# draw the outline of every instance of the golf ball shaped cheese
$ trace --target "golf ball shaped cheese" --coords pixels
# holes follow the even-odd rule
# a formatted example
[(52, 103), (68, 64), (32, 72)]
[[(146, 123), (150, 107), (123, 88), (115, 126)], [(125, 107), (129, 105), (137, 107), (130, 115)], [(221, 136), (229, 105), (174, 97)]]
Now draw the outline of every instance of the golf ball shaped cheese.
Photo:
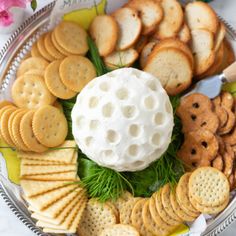
[(118, 171), (135, 171), (144, 169), (160, 157), (166, 150), (171, 140), (171, 136), (173, 127), (173, 113), (171, 104), (168, 95), (162, 87), (158, 79), (154, 77), (151, 74), (132, 68), (119, 69), (96, 78), (87, 84), (77, 97), (77, 101), (72, 111), (72, 126), (73, 134), (77, 144), (83, 153), (89, 158), (98, 164)]

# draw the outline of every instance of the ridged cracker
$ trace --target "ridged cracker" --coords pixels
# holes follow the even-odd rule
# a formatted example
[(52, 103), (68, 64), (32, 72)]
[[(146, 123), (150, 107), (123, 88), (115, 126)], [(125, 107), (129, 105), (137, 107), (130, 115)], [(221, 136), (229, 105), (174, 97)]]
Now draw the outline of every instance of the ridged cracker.
[(161, 193), (162, 203), (165, 210), (169, 215), (171, 217), (177, 221), (179, 221), (181, 223), (183, 220), (177, 215), (173, 209), (171, 204), (170, 199), (171, 188), (169, 184), (166, 184), (162, 189)]
[(10, 107), (6, 106), (4, 110), (4, 108), (1, 110), (3, 110), (0, 121), (1, 133), (1, 135), (6, 142), (8, 144), (13, 147), (15, 147), (15, 144), (10, 135), (8, 127), (8, 122), (9, 118), (13, 111), (17, 110), (17, 108), (9, 106)]
[(139, 231), (141, 236), (152, 236), (152, 233), (145, 227), (142, 216), (142, 213), (143, 205), (149, 200), (145, 199), (140, 199), (135, 205), (132, 211), (131, 217), (132, 225)]
[(31, 49), (31, 56), (34, 57), (43, 57), (41, 53), (40, 54), (39, 50), (37, 46), (37, 42), (35, 43), (34, 43)]
[(164, 230), (171, 231), (173, 227), (169, 224), (164, 221), (160, 216), (156, 206), (155, 195), (156, 194), (155, 192), (149, 200), (149, 208), (151, 215), (153, 219), (159, 227), (163, 229)]
[(45, 152), (48, 148), (40, 143), (35, 136), (33, 132), (32, 124), (33, 118), (35, 111), (28, 111), (22, 118), (20, 122), (20, 136), (22, 137), (23, 141), (27, 147), (31, 150), (35, 152)]
[(74, 53), (70, 53), (64, 49), (64, 48), (59, 45), (55, 37), (55, 32), (53, 31), (51, 35), (51, 39), (53, 44), (60, 53), (66, 56), (74, 55), (72, 54)]
[(176, 199), (176, 197), (175, 190), (173, 190), (172, 192), (171, 190), (170, 197), (172, 207), (175, 212), (183, 221), (192, 222), (197, 218), (195, 217), (193, 217), (187, 214), (181, 207), (178, 203)]
[(19, 148), (19, 147), (13, 135), (12, 127), (12, 123), (14, 118), (18, 113), (22, 111), (22, 109), (17, 109), (11, 113), (8, 119), (8, 123), (7, 123), (9, 135), (10, 135), (11, 139), (13, 142), (15, 147)]
[(229, 202), (229, 197), (227, 198), (225, 202), (218, 206), (213, 206), (215, 207), (209, 206), (204, 206), (200, 204), (194, 199), (190, 197), (190, 201), (194, 207), (202, 213), (207, 214), (217, 214), (221, 212), (221, 211), (225, 209)]
[(90, 60), (85, 57), (81, 56), (69, 56), (62, 61), (59, 71), (61, 79), (64, 85), (70, 89), (76, 92), (80, 92), (86, 84), (96, 77), (96, 71), (94, 66)]
[(189, 193), (190, 197), (197, 201), (200, 204), (206, 206), (218, 206), (222, 204), (226, 201), (229, 196), (230, 188), (228, 181), (226, 177), (223, 173), (216, 169), (211, 167), (203, 167), (195, 170), (192, 174), (189, 179)]
[(45, 43), (44, 43), (46, 35), (46, 34), (42, 35), (41, 35), (37, 42), (37, 46), (40, 53), (47, 61), (52, 61), (56, 59), (56, 57), (55, 59), (52, 55), (51, 56), (48, 52), (45, 47)]
[(36, 137), (39, 141), (39, 142), (48, 147), (53, 147), (61, 145), (65, 140), (67, 135), (68, 130), (68, 126), (67, 121), (63, 113), (61, 113), (57, 108), (47, 105), (49, 106), (44, 106), (39, 108), (34, 114), (32, 123), (33, 131)]
[(75, 92), (64, 85), (64, 83), (62, 83), (61, 78), (59, 72), (59, 70), (62, 60), (58, 60), (53, 62), (46, 68), (45, 75), (45, 82), (48, 88), (53, 95), (59, 98), (64, 99), (69, 99), (75, 96), (76, 94), (76, 92)]
[(177, 200), (183, 209), (190, 215), (194, 217), (197, 217), (200, 213), (192, 205), (189, 199), (188, 188), (189, 179), (191, 175), (191, 173), (185, 173), (180, 179), (177, 185), (176, 190), (176, 196)]
[(21, 109), (13, 118), (11, 125), (11, 131), (18, 148), (21, 150), (26, 151), (30, 151), (30, 150), (24, 142), (20, 134), (20, 123), (22, 118), (27, 112), (27, 110), (23, 109)]
[(142, 218), (144, 225), (149, 231), (155, 235), (165, 235), (169, 233), (170, 232), (159, 227), (153, 219), (150, 212), (149, 205), (149, 201), (146, 201), (146, 202), (143, 207), (142, 214)]
[(176, 226), (180, 224), (179, 221), (177, 221), (173, 218), (168, 215), (164, 208), (162, 204), (161, 197), (161, 193), (162, 189), (160, 189), (155, 195), (155, 197), (156, 207), (159, 214), (163, 221), (164, 221), (168, 224), (174, 226)]
[(50, 32), (46, 34), (44, 42), (45, 46), (46, 49), (51, 56), (56, 59), (62, 59), (66, 56), (60, 52), (54, 45), (52, 41), (51, 35), (52, 33)]
[(12, 103), (6, 100), (2, 100), (4, 101), (0, 101), (0, 109), (1, 109), (6, 106), (10, 105), (14, 105)]

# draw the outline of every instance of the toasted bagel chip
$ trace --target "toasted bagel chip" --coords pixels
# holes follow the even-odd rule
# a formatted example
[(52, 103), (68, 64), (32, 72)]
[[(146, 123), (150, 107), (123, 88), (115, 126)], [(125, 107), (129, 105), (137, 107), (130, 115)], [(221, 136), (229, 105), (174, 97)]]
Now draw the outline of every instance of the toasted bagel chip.
[(120, 8), (113, 13), (112, 15), (115, 19), (117, 22), (119, 27), (119, 31), (120, 31), (117, 43), (116, 50), (124, 50), (133, 46), (138, 39), (141, 32), (142, 26), (142, 24), (137, 11), (131, 8), (125, 7), (124, 8)]

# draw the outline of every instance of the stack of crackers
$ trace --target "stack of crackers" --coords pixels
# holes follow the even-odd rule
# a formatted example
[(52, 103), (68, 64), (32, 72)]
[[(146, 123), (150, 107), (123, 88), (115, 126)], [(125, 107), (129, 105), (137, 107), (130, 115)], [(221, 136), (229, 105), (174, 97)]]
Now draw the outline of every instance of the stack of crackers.
[(89, 33), (94, 40), (98, 48), (100, 54), (104, 59), (105, 64), (111, 68), (117, 68), (126, 66), (130, 66), (139, 58), (141, 68), (159, 78), (163, 86), (169, 95), (175, 95), (180, 93), (187, 89), (192, 83), (192, 77), (199, 79), (219, 73), (234, 61), (234, 53), (229, 43), (225, 38), (226, 31), (224, 25), (218, 18), (214, 10), (207, 4), (203, 2), (197, 1), (187, 4), (184, 9), (177, 0), (166, 0), (158, 1), (148, 0), (144, 1), (136, 0), (129, 0), (123, 7), (118, 9), (110, 15), (104, 15), (95, 17), (89, 28)]
[(3, 100), (0, 104), (0, 117), (1, 131), (0, 129), (1, 138), (10, 146), (25, 151), (42, 152), (46, 151), (50, 147), (56, 147), (64, 142), (68, 132), (68, 125), (65, 117), (63, 113), (58, 109), (52, 106), (48, 105), (44, 105), (36, 110), (31, 110), (24, 108), (18, 108), (13, 104)]
[(185, 140), (178, 153), (178, 157), (183, 161), (187, 168), (192, 169), (202, 166), (212, 166), (223, 172), (230, 182), (231, 191), (236, 187), (235, 150), (236, 152), (236, 129), (235, 106), (235, 101), (232, 95), (227, 92), (222, 92), (220, 95), (211, 101), (209, 98), (201, 94), (193, 94), (183, 98), (180, 105), (177, 110), (177, 115), (181, 118)]
[(68, 22), (61, 22), (53, 31), (42, 35), (32, 47), (31, 52), (31, 56), (23, 61), (20, 65), (17, 71), (17, 78), (12, 87), (12, 97), (14, 102), (18, 107), (23, 108), (36, 109), (44, 105), (50, 105), (55, 102), (56, 98), (69, 99), (75, 96), (91, 80), (96, 77), (96, 70), (92, 63), (84, 55), (88, 52), (87, 35), (85, 30), (76, 23)]
[(37, 219), (36, 225), (43, 228), (43, 232), (56, 233), (75, 233), (87, 203), (87, 198), (85, 190), (78, 184), (79, 180), (77, 177), (77, 156), (76, 145), (74, 141), (66, 141), (59, 147), (62, 149), (53, 150), (45, 152), (42, 154), (19, 151), (18, 156), (21, 160), (21, 181), (20, 183), (23, 190), (25, 199), (29, 205), (29, 209), (32, 213), (33, 218)]
[(189, 172), (183, 175), (175, 188), (167, 184), (149, 198), (136, 198), (127, 192), (114, 203), (119, 213), (119, 220), (121, 224), (130, 225), (134, 226), (139, 231), (140, 235), (146, 236), (149, 235), (170, 235), (178, 226), (184, 222), (193, 222), (201, 213), (210, 214), (216, 214), (225, 209), (229, 201), (230, 190), (228, 181), (225, 175), (215, 168), (209, 167), (200, 167), (192, 173)]

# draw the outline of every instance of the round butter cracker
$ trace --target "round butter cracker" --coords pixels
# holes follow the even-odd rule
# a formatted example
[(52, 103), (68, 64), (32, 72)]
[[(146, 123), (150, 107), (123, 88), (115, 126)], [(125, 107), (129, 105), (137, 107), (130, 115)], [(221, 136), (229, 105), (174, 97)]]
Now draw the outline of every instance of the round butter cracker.
[(55, 32), (55, 38), (59, 45), (67, 51), (73, 54), (84, 55), (87, 53), (88, 49), (87, 36), (87, 32), (78, 24), (71, 22), (62, 21), (55, 29), (54, 34)]
[(141, 235), (146, 236), (152, 236), (153, 234), (145, 227), (142, 216), (142, 211), (144, 204), (149, 200), (145, 199), (140, 199), (135, 205), (132, 211), (131, 217), (132, 225), (139, 231)]
[(43, 78), (44, 78), (44, 70), (34, 69), (28, 71), (24, 74), (27, 75), (34, 75), (39, 76)]
[(177, 221), (173, 218), (168, 215), (164, 208), (162, 204), (161, 197), (161, 193), (162, 189), (160, 189), (155, 195), (156, 207), (159, 214), (163, 221), (164, 221), (168, 224), (175, 226), (179, 225), (180, 223), (181, 222)]
[(144, 225), (147, 229), (155, 235), (165, 235), (169, 232), (157, 226), (151, 215), (149, 208), (149, 201), (146, 201), (146, 202), (143, 207), (142, 213), (142, 217)]
[(172, 207), (174, 211), (183, 221), (192, 222), (197, 218), (195, 217), (193, 217), (189, 215), (184, 211), (183, 210), (178, 203), (176, 199), (176, 195), (174, 190), (172, 191), (171, 191), (170, 195), (170, 199)]
[(44, 105), (51, 104), (55, 101), (56, 98), (51, 94), (46, 85), (42, 77), (35, 75), (23, 75), (15, 81), (12, 87), (12, 97), (16, 105), (21, 108), (36, 109)]
[(2, 103), (0, 103), (0, 137), (5, 143), (6, 141), (2, 135), (1, 128), (1, 118), (5, 111), (10, 108), (14, 108), (15, 106), (11, 103), (10, 103), (7, 101), (2, 101)]
[(60, 52), (54, 45), (52, 41), (52, 37), (51, 34), (53, 33), (49, 32), (50, 33), (46, 34), (44, 42), (45, 43), (45, 47), (49, 54), (54, 58), (60, 60), (58, 59), (62, 59), (66, 56)]
[(33, 132), (32, 124), (34, 113), (35, 115), (35, 111), (28, 111), (22, 118), (20, 122), (20, 134), (23, 140), (23, 141), (28, 148), (35, 152), (45, 152), (48, 148), (43, 145), (38, 141)]
[(55, 58), (49, 54), (45, 47), (45, 42), (44, 44), (45, 38), (47, 34), (43, 34), (45, 35), (41, 35), (37, 42), (37, 46), (40, 53), (47, 61), (52, 61), (56, 59), (57, 58)]
[(14, 119), (16, 115), (22, 111), (22, 109), (17, 109), (11, 113), (8, 120), (8, 130), (11, 138), (16, 147), (19, 148), (18, 144), (14, 137), (12, 129), (13, 118)]
[(51, 39), (53, 44), (58, 51), (65, 56), (69, 56), (74, 54), (72, 53), (70, 53), (64, 49), (64, 48), (59, 45), (57, 41), (55, 36), (55, 32), (53, 31), (51, 34)]
[(31, 49), (31, 56), (34, 57), (43, 57), (39, 51), (38, 46), (37, 48), (37, 43), (38, 42), (34, 43)]
[(90, 60), (85, 57), (81, 56), (69, 56), (63, 60), (60, 66), (59, 70), (61, 78), (62, 81), (65, 86), (72, 90), (76, 92), (80, 92), (86, 84), (96, 77), (96, 71), (94, 66)]
[(214, 168), (210, 167), (202, 167), (197, 169), (191, 174), (191, 175), (189, 179), (189, 185), (188, 183), (189, 192), (189, 196), (195, 200), (200, 204), (204, 206), (212, 206), (210, 207), (218, 206), (222, 204), (228, 199), (230, 191), (230, 188), (229, 183), (225, 175), (220, 171)]
[(28, 58), (21, 63), (17, 71), (17, 77), (21, 76), (27, 72), (28, 71), (34, 69), (40, 70), (44, 71), (49, 64), (45, 59), (38, 57), (32, 57)]
[(48, 106), (43, 106), (38, 109), (35, 113), (33, 117), (33, 123), (32, 121), (33, 131), (34, 133), (39, 142), (48, 147), (54, 147), (59, 145), (63, 143), (64, 142), (67, 135), (68, 130), (68, 126), (67, 121), (63, 113), (56, 108), (52, 106), (46, 105)]
[(191, 175), (191, 173), (185, 173), (180, 179), (177, 185), (176, 190), (176, 198), (180, 205), (181, 202), (181, 207), (187, 212), (189, 213), (187, 214), (194, 216), (192, 217), (197, 217), (200, 213), (192, 205), (189, 199), (188, 192), (188, 187), (189, 179)]
[(157, 226), (165, 230), (170, 231), (171, 231), (173, 227), (169, 224), (164, 221), (160, 216), (156, 206), (155, 196), (156, 194), (155, 192), (150, 199), (149, 202), (149, 209), (152, 217), (155, 222), (156, 222)]
[(77, 93), (73, 91), (64, 85), (61, 80), (59, 72), (59, 68), (62, 61), (60, 60), (58, 60), (53, 62), (46, 68), (45, 75), (45, 82), (48, 88), (53, 95), (59, 98), (64, 99), (69, 99), (75, 96), (76, 94)]
[(11, 127), (11, 131), (18, 148), (21, 150), (25, 151), (29, 151), (31, 150), (24, 142), (21, 136), (20, 129), (20, 125), (22, 117), (29, 111), (25, 109), (23, 109), (19, 111), (13, 118)]
[(8, 122), (10, 115), (18, 108), (11, 106), (6, 106), (4, 110), (4, 108), (1, 110), (3, 110), (1, 115), (0, 122), (1, 131), (1, 135), (8, 145), (15, 147), (15, 144), (10, 135), (8, 127)]
[(14, 105), (12, 103), (6, 100), (2, 100), (4, 101), (0, 101), (0, 109), (5, 108), (3, 107), (10, 105)]
[(200, 204), (194, 199), (190, 197), (190, 201), (195, 208), (202, 213), (207, 214), (217, 214), (224, 210), (228, 204), (229, 202), (229, 197), (227, 198), (225, 202), (218, 206), (213, 206), (215, 207), (209, 206), (205, 206)]
[(181, 223), (183, 221), (175, 212), (172, 207), (170, 199), (171, 188), (169, 184), (166, 184), (162, 189), (161, 194), (161, 198), (163, 206), (165, 210), (169, 215), (169, 216), (177, 221), (179, 221)]

